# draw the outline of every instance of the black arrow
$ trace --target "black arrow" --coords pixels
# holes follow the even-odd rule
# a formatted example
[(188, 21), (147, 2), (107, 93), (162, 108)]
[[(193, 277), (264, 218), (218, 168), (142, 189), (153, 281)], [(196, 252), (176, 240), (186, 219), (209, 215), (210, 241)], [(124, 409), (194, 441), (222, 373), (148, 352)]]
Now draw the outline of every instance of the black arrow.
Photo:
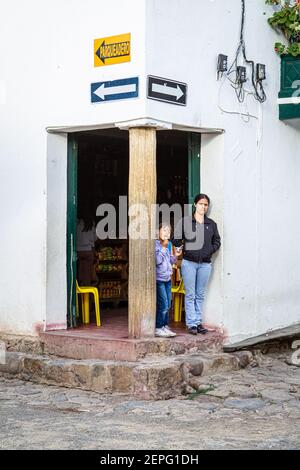
[(128, 41), (126, 41), (115, 43), (105, 44), (105, 41), (103, 41), (103, 42), (99, 47), (95, 53), (101, 61), (105, 64), (105, 60), (111, 58), (115, 58), (120, 57), (127, 56), (131, 53), (125, 52), (117, 55), (113, 55), (112, 57), (101, 54), (101, 48), (104, 48), (105, 46), (110, 47), (116, 46), (122, 44), (128, 44)]

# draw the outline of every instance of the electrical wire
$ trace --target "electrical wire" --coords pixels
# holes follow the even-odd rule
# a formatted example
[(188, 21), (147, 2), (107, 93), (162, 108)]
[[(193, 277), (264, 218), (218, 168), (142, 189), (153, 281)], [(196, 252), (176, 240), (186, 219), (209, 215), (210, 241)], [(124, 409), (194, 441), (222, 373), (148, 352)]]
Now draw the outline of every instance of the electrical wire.
[[(221, 112), (232, 115), (238, 115), (246, 122), (249, 122), (250, 118), (258, 119), (258, 117), (249, 113), (248, 111), (247, 113), (240, 111), (233, 111), (224, 109), (221, 104), (221, 92), (223, 87), (226, 82), (226, 76), (224, 76), (222, 81), (221, 81), (218, 93), (218, 103), (217, 105)], [(247, 90), (244, 90), (247, 96), (253, 94), (252, 92), (248, 92)], [(242, 118), (247, 118), (247, 121), (246, 121)]]
[(245, 98), (244, 88), (244, 84), (241, 80), (237, 80), (234, 82), (230, 79), (229, 79), (229, 75), (235, 72), (237, 73), (238, 61), (240, 55), (242, 55), (244, 62), (251, 67), (251, 81), (254, 91), (253, 96), (258, 102), (262, 103), (266, 101), (266, 95), (262, 83), (262, 81), (255, 78), (255, 65), (254, 61), (248, 59), (246, 53), (246, 47), (244, 38), (245, 18), (245, 0), (241, 0), (242, 6), (242, 14), (241, 21), (240, 38), (238, 46), (236, 51), (235, 58), (228, 71), (226, 75), (233, 85), (238, 100), (241, 104)]
[[(220, 103), (221, 99), (221, 94), (222, 88), (226, 82), (226, 76), (224, 76), (219, 88), (218, 97), (218, 107), (222, 113), (233, 115), (239, 115), (244, 123), (249, 123), (251, 118), (257, 120), (257, 137), (256, 141), (257, 151), (259, 153), (261, 152), (263, 137), (263, 110), (262, 103), (258, 103), (258, 116), (253, 115), (248, 112), (243, 112), (242, 110), (238, 111), (231, 111), (223, 108)], [(254, 95), (252, 91), (244, 89), (246, 98), (245, 102), (247, 106), (247, 100), (248, 96)], [(239, 105), (241, 108), (241, 103)]]

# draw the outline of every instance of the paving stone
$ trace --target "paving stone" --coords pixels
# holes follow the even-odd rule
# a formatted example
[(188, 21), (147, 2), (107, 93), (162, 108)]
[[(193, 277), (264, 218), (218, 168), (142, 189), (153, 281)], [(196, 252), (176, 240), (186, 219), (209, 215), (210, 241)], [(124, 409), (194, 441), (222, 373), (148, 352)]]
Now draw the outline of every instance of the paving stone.
[(230, 395), (233, 397), (238, 397), (247, 399), (251, 399), (259, 397), (259, 392), (258, 392), (253, 388), (255, 387), (246, 387), (238, 385), (232, 385), (230, 389), (231, 390)]
[(292, 400), (284, 404), (284, 408), (287, 410), (291, 408), (295, 408), (299, 410), (300, 413), (300, 400)]
[(268, 415), (275, 416), (276, 414), (277, 418), (283, 410), (283, 404), (279, 403), (280, 404), (276, 404), (272, 403), (273, 404), (266, 403), (264, 407), (260, 412), (263, 415)]
[(53, 398), (55, 402), (64, 402), (68, 401), (67, 395), (64, 393), (57, 393), (59, 394), (55, 394)]
[(272, 389), (266, 389), (261, 391), (262, 398), (263, 398), (270, 401), (279, 402), (289, 401), (290, 400), (294, 398), (291, 396), (286, 392), (280, 390)]
[(115, 411), (123, 413), (126, 413), (135, 409), (139, 407), (144, 407), (144, 402), (142, 401), (133, 401), (135, 400), (128, 402), (118, 406), (115, 409)]
[[(250, 368), (218, 374), (210, 377), (193, 376), (195, 380), (199, 381), (200, 389), (189, 396), (178, 396), (165, 401), (147, 401), (140, 399), (135, 399), (112, 393), (99, 394), (92, 391), (37, 384), (21, 381), (17, 378), (8, 379), (0, 374), (0, 392), (1, 408), (0, 449), (131, 449), (154, 449), (161, 448), (178, 450), (187, 449), (299, 449), (300, 421), (300, 400), (297, 395), (299, 387), (296, 380), (300, 378), (298, 371), (294, 371), (280, 360), (272, 358), (266, 367), (262, 361), (260, 368)], [(151, 366), (153, 379), (156, 373), (160, 386), (174, 386), (177, 375), (161, 369), (157, 364)], [(198, 392), (212, 385), (216, 386), (215, 390), (205, 393)], [(256, 394), (256, 398), (248, 397), (247, 393)], [(175, 370), (181, 372), (179, 361)], [(112, 384), (112, 379), (109, 375), (108, 383)], [(145, 372), (144, 383), (148, 384)], [(100, 374), (103, 378), (104, 367)], [(295, 391), (289, 395), (289, 390)]]
[(193, 358), (188, 361), (188, 365), (189, 371), (193, 376), (201, 376), (203, 372), (203, 368), (204, 366), (203, 361), (199, 360), (199, 358)]
[(207, 395), (214, 397), (220, 398), (223, 399), (228, 398), (230, 395), (230, 391), (227, 389), (218, 389), (217, 387), (217, 389), (207, 392)]
[(298, 385), (300, 389), (300, 377), (287, 377), (285, 381), (289, 384)]
[(251, 352), (249, 351), (239, 351), (233, 354), (238, 358), (238, 359), (240, 363), (240, 366), (243, 368), (247, 367), (252, 361), (253, 363), (253, 356)]
[(231, 407), (229, 408), (222, 407), (215, 411), (214, 416), (217, 418), (221, 418), (226, 417), (230, 418), (230, 421), (232, 421), (233, 417), (240, 416), (242, 416), (243, 410), (238, 408), (233, 408)]
[(262, 408), (265, 404), (263, 400), (257, 399), (245, 399), (229, 398), (224, 401), (224, 406), (228, 408), (235, 408), (243, 410), (256, 410)]
[(213, 403), (197, 403), (197, 407), (203, 409), (211, 411), (218, 409), (220, 406), (219, 404)]
[(36, 395), (41, 393), (41, 391), (32, 387), (28, 386), (19, 387), (17, 390), (17, 393), (23, 395)]
[(87, 397), (74, 397), (71, 399), (67, 401), (78, 404), (82, 404), (87, 406), (91, 406), (97, 405), (97, 401), (94, 400)]

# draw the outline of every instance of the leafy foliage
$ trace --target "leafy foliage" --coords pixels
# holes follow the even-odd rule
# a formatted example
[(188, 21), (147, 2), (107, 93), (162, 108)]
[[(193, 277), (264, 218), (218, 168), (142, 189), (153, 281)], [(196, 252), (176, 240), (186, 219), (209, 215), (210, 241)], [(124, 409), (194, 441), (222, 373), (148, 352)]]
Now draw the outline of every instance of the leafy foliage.
[(278, 10), (274, 12), (273, 16), (268, 19), (269, 25), (277, 31), (282, 33), (288, 41), (288, 45), (278, 42), (275, 43), (275, 50), (279, 55), (290, 54), (293, 56), (300, 56), (300, 0), (266, 0), (266, 4), (278, 6)]

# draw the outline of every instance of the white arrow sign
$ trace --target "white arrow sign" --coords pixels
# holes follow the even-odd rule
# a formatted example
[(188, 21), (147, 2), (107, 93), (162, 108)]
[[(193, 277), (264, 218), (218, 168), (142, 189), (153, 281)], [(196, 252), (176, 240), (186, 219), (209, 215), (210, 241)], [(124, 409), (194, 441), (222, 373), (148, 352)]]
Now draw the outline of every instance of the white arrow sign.
[(178, 100), (185, 94), (181, 91), (183, 90), (177, 85), (177, 87), (176, 88), (172, 87), (170, 87), (166, 84), (162, 85), (154, 83), (152, 85), (152, 91), (158, 93), (164, 94), (177, 97), (176, 98), (176, 100)]
[(103, 84), (93, 91), (93, 93), (99, 97), (100, 99), (104, 100), (106, 96), (119, 94), (135, 92), (136, 90), (136, 84), (128, 84), (116, 86), (113, 86), (106, 88), (104, 82)]

